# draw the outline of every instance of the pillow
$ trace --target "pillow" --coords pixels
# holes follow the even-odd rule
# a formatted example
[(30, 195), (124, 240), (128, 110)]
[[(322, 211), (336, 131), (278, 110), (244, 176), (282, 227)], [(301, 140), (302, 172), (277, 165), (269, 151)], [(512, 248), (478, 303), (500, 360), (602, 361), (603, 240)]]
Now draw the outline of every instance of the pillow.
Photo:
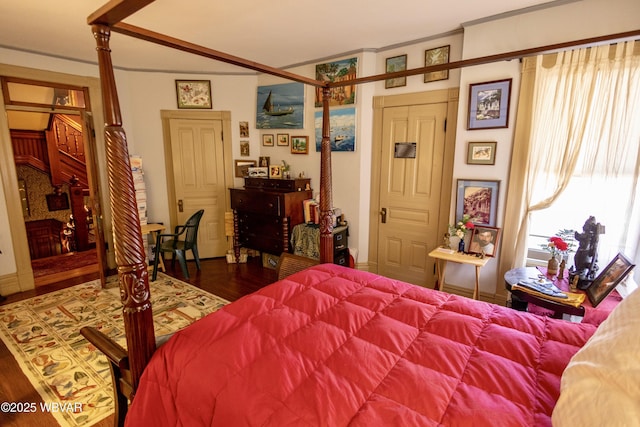
[(634, 291), (617, 306), (610, 315), (598, 328), (582, 349), (577, 352), (570, 361), (562, 376), (560, 397), (552, 414), (553, 426), (640, 426), (640, 291)]

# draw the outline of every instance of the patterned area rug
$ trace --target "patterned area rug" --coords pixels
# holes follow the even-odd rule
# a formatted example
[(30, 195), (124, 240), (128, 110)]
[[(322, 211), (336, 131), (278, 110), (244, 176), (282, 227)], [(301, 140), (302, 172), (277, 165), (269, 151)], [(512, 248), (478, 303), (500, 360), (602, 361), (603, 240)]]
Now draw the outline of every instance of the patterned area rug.
[[(117, 280), (114, 276), (105, 290), (97, 280), (0, 307), (0, 336), (46, 404), (59, 405), (60, 411), (51, 411), (62, 427), (92, 425), (113, 413), (113, 393), (108, 362), (105, 356), (83, 338), (79, 331), (82, 326), (94, 326), (126, 348), (120, 298)], [(228, 301), (158, 272), (158, 280), (150, 283), (152, 303), (156, 337), (179, 330), (228, 303)]]

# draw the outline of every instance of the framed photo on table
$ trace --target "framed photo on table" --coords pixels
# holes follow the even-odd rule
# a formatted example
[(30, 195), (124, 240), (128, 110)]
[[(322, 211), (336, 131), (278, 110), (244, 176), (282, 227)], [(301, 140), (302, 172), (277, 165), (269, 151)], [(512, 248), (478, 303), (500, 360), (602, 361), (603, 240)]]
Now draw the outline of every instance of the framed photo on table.
[(506, 79), (504, 80), (487, 82), (470, 85), (469, 93), (468, 130), (503, 128), (508, 128), (509, 109), (510, 103), (510, 92), (512, 79)]
[(500, 235), (500, 229), (495, 227), (483, 226), (476, 226), (473, 230), (468, 252), (476, 254), (483, 254), (489, 257), (495, 257)]
[(461, 218), (465, 215), (469, 215), (474, 224), (485, 226), (495, 227), (496, 223), (499, 185), (500, 181), (464, 180), (458, 179), (457, 185), (456, 218)]
[(587, 295), (591, 304), (595, 307), (606, 298), (609, 293), (628, 275), (635, 266), (628, 258), (621, 253), (618, 253), (613, 259), (602, 271), (586, 290)]

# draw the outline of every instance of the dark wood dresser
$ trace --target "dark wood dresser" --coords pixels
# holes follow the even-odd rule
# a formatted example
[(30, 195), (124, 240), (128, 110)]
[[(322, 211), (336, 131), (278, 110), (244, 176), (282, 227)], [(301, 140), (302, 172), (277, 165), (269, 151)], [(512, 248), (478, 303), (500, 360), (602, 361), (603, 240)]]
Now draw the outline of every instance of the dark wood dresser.
[(234, 250), (236, 259), (240, 258), (240, 248), (244, 247), (278, 255), (283, 252), (290, 252), (290, 246), (289, 240), (292, 228), (296, 225), (304, 222), (303, 201), (312, 198), (312, 190), (304, 190), (310, 187), (310, 179), (283, 179), (245, 178), (244, 188), (230, 188), (231, 206), (234, 213)]

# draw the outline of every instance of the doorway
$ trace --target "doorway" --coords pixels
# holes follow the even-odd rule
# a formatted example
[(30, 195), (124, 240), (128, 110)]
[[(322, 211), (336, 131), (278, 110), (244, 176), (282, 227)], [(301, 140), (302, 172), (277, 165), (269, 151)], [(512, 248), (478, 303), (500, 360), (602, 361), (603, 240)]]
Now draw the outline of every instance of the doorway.
[(373, 271), (389, 277), (427, 287), (435, 287), (435, 264), (427, 254), (442, 242), (442, 234), (447, 228), (450, 203), (458, 93), (455, 89), (374, 98), (374, 133), (372, 163), (371, 223), (369, 253)]
[[(20, 227), (11, 227), (19, 279), (25, 275), (25, 263), (29, 263), (32, 280), (22, 281), (18, 291), (96, 272), (104, 283), (107, 261), (103, 229), (96, 157), (97, 153), (88, 88), (64, 83), (13, 77), (9, 74), (1, 77), (10, 142), (4, 148), (9, 153), (19, 190), (21, 221), (26, 235), (24, 240), (20, 240)], [(12, 224), (17, 223), (16, 210), (9, 209), (9, 219)], [(6, 194), (7, 204), (12, 206), (10, 194)], [(3, 177), (5, 188), (11, 184)], [(36, 74), (47, 73), (33, 70)]]
[(229, 189), (234, 186), (232, 161), (231, 126), (230, 112), (161, 111), (163, 126), (166, 170), (170, 217), (172, 225), (183, 224), (190, 215), (201, 208), (205, 211), (201, 221), (198, 236), (198, 249), (200, 258), (224, 257), (231, 244), (225, 233), (225, 213), (230, 210)]

